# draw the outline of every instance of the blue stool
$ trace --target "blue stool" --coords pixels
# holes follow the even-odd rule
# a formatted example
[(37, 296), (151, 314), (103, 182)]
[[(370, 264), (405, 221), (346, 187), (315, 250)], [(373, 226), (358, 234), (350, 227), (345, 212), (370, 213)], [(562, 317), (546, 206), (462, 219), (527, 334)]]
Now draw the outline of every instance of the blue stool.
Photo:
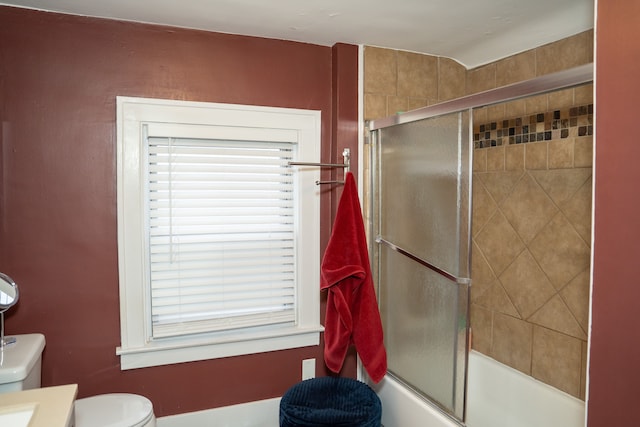
[(280, 427), (319, 427), (328, 426), (351, 427), (381, 427), (381, 403), (379, 398), (371, 388), (364, 383), (351, 378), (333, 377), (319, 377), (303, 381), (291, 387), (283, 396), (280, 403)]

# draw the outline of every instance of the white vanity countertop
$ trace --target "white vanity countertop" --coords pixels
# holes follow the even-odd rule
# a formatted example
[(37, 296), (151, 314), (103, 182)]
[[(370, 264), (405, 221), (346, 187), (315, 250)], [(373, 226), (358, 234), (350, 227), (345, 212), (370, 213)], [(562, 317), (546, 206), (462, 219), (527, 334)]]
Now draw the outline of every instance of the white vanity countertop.
[(74, 402), (76, 398), (78, 388), (77, 384), (66, 385), (40, 388), (0, 394), (0, 412), (10, 411), (12, 407), (17, 408), (31, 406), (36, 407), (28, 427), (66, 427), (74, 425)]

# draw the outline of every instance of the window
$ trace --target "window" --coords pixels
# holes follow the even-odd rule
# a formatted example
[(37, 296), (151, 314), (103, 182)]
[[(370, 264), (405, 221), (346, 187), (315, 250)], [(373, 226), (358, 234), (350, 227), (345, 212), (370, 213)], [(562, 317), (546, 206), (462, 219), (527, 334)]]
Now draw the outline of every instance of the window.
[(306, 110), (117, 97), (118, 244), (121, 320), (121, 368), (126, 369), (284, 349), (318, 344), (321, 329), (319, 311), (319, 192), (314, 182), (320, 178), (317, 168), (292, 169), (288, 161), (319, 162), (320, 112)]

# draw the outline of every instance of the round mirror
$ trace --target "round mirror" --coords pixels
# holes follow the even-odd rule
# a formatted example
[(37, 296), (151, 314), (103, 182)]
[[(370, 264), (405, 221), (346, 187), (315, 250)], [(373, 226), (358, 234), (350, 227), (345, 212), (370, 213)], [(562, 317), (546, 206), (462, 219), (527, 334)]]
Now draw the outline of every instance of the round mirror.
[(15, 304), (18, 300), (19, 294), (17, 284), (8, 276), (0, 272), (0, 312), (3, 312)]

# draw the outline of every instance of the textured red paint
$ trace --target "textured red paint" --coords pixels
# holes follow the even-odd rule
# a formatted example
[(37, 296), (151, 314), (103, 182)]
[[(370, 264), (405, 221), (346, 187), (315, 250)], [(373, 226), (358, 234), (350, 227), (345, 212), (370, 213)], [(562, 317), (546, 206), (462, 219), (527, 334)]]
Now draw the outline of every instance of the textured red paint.
[[(332, 151), (334, 155), (330, 162), (337, 163), (344, 163), (342, 154), (345, 147), (351, 150), (351, 161), (350, 170), (357, 179), (358, 175), (358, 93), (358, 75), (348, 71), (358, 67), (358, 51), (357, 46), (338, 44), (333, 47), (333, 68), (339, 72), (333, 73), (333, 109), (332, 122), (336, 125), (332, 126)], [(333, 194), (331, 217), (334, 217), (343, 187), (338, 187)], [(333, 170), (334, 174), (331, 179), (344, 179), (344, 172), (340, 170)]]
[[(120, 343), (117, 253), (115, 96), (120, 95), (313, 109), (322, 111), (322, 160), (332, 156), (333, 127), (341, 128), (342, 115), (346, 116), (353, 136), (341, 133), (340, 139), (358, 139), (350, 122), (357, 112), (341, 112), (354, 106), (342, 98), (354, 96), (357, 77), (357, 50), (349, 48), (337, 65), (332, 61), (332, 47), (63, 15), (0, 6), (0, 104), (2, 169), (0, 187), (0, 269), (13, 277), (21, 287), (21, 302), (7, 314), (6, 325), (8, 334), (43, 332), (47, 340), (43, 369), (43, 386), (78, 382), (80, 397), (107, 392), (143, 393), (153, 401), (158, 417), (279, 396), (301, 377), (301, 359), (318, 358), (318, 373), (322, 373), (322, 346), (246, 356), (121, 372), (115, 350)], [(329, 238), (331, 218), (331, 192), (322, 192), (322, 250)], [(334, 96), (339, 98), (341, 117), (333, 121)], [(344, 82), (334, 92), (332, 76), (337, 73)], [(345, 375), (355, 375), (355, 361)]]
[(635, 409), (640, 381), (640, 351), (638, 306), (640, 301), (640, 282), (637, 268), (640, 251), (640, 201), (637, 188), (640, 178), (640, 146), (637, 135), (637, 105), (640, 98), (640, 29), (638, 22), (640, 3), (631, 1), (615, 2), (599, 1), (596, 28), (596, 106), (595, 201), (592, 322), (588, 402), (588, 427), (607, 427), (615, 425), (640, 425)]

